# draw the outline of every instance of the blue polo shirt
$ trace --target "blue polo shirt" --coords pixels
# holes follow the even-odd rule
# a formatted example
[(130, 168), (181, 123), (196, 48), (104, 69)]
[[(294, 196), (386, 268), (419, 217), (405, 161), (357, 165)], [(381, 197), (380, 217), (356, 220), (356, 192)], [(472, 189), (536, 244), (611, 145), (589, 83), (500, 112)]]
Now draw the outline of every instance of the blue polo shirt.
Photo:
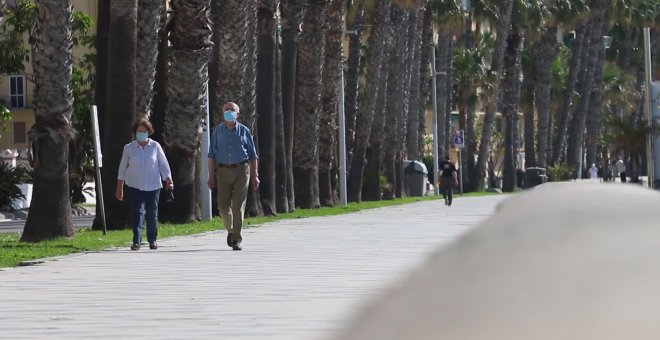
[(253, 137), (249, 129), (237, 121), (235, 126), (232, 130), (222, 123), (215, 128), (212, 133), (208, 154), (208, 158), (214, 159), (217, 164), (233, 164), (240, 163), (245, 161), (258, 159)]

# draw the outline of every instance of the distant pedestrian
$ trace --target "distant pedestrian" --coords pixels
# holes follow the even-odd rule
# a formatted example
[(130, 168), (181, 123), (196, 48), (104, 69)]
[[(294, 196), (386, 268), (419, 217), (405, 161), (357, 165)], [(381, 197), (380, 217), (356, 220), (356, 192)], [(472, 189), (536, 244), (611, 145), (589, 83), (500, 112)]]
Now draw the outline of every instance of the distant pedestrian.
[(617, 168), (619, 172), (622, 184), (623, 182), (624, 184), (627, 180), (626, 167), (624, 163), (620, 158), (616, 163)]
[(162, 181), (166, 181), (166, 190), (173, 190), (173, 182), (170, 168), (161, 145), (148, 137), (153, 133), (152, 124), (146, 119), (142, 118), (135, 121), (132, 130), (136, 137), (134, 141), (124, 146), (122, 157), (118, 172), (118, 179), (116, 189), (116, 198), (120, 201), (124, 201), (124, 185), (126, 185), (128, 200), (131, 212), (130, 220), (133, 231), (133, 237), (131, 250), (139, 250), (141, 245), (143, 225), (146, 221), (147, 237), (150, 249), (157, 249), (157, 239), (158, 205)]
[(594, 180), (598, 180), (599, 179), (598, 174), (598, 169), (595, 164), (592, 164), (591, 168), (589, 168), (590, 179)]
[(616, 165), (616, 161), (614, 161), (610, 164), (609, 169), (610, 174), (609, 179), (609, 181), (615, 182), (619, 175), (618, 169)]
[(451, 161), (449, 156), (446, 156), (444, 161), (440, 162), (439, 166), (440, 176), (440, 189), (442, 193), (445, 200), (445, 205), (451, 206), (453, 197), (453, 185), (458, 185), (457, 169)]
[(234, 250), (242, 250), (241, 244), (242, 240), (241, 232), (244, 221), (244, 215), (250, 177), (253, 190), (257, 190), (259, 186), (258, 167), (258, 157), (252, 135), (248, 127), (238, 122), (239, 106), (231, 101), (224, 105), (224, 122), (218, 125), (213, 131), (208, 152), (208, 167), (209, 175), (208, 186), (212, 189), (217, 187), (218, 208), (227, 232), (227, 244)]

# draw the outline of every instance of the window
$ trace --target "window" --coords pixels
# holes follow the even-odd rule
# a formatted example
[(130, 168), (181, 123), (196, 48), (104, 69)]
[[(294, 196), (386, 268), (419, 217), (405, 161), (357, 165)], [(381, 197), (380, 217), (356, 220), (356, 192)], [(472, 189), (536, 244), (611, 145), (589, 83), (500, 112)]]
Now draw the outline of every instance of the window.
[(10, 76), (10, 107), (15, 108), (24, 108), (26, 103), (25, 102), (25, 76)]
[(27, 142), (26, 123), (24, 122), (13, 122), (13, 143), (16, 144), (22, 144)]

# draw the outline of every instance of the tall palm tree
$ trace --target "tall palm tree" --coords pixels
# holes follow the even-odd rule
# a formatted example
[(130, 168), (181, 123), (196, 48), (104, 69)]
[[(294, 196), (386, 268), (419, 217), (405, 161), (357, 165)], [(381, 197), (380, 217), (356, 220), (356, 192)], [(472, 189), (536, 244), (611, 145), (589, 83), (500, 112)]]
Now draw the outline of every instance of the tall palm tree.
[(356, 134), (354, 142), (354, 152), (352, 157), (348, 179), (348, 200), (356, 202), (361, 202), (362, 180), (367, 146), (375, 112), (375, 101), (378, 91), (380, 75), (383, 60), (385, 39), (389, 20), (390, 0), (379, 0), (375, 5), (372, 27), (366, 59), (368, 60), (366, 75), (366, 85), (365, 94), (360, 101), (358, 113), (356, 121)]
[(296, 82), (295, 120), (293, 159), (293, 168), (295, 180), (294, 187), (297, 207), (306, 208), (318, 207), (320, 203), (318, 196), (314, 194), (315, 178), (318, 182), (318, 164), (319, 160), (318, 147), (318, 140), (321, 88), (320, 83), (322, 78), (321, 74), (324, 61), (325, 27), (327, 0), (309, 0), (303, 19), (302, 28), (303, 28), (298, 56), (298, 64)]
[(419, 147), (418, 149), (419, 121), (418, 109), (419, 101), (420, 68), (421, 50), (421, 20), (420, 11), (416, 8), (411, 11), (411, 20), (410, 22), (412, 34), (409, 41), (411, 48), (411, 62), (409, 95), (407, 100), (408, 104), (408, 115), (406, 145), (406, 154), (408, 159), (413, 160), (420, 160)]
[(474, 183), (473, 187), (478, 190), (483, 187), (486, 165), (490, 148), (491, 138), (493, 133), (496, 108), (499, 91), (504, 54), (507, 39), (509, 34), (513, 0), (501, 0), (496, 10), (495, 16), (497, 20), (495, 25), (496, 41), (491, 64), (488, 74), (488, 82), (490, 85), (486, 90), (487, 97), (485, 104), (485, 112), (483, 125), (481, 142), (479, 147), (478, 160), (475, 170)]
[(32, 153), (32, 165), (34, 169), (34, 191), (30, 210), (21, 239), (26, 242), (34, 242), (57, 237), (71, 237), (74, 233), (69, 196), (68, 155), (68, 144), (74, 133), (70, 121), (73, 110), (73, 98), (71, 86), (73, 57), (72, 56), (72, 1), (45, 0), (37, 2), (36, 8), (37, 20), (32, 51), (35, 86), (34, 104), (36, 111), (36, 122), (29, 132), (29, 137)]
[(352, 5), (349, 17), (349, 23), (351, 34), (349, 38), (347, 69), (345, 92), (345, 115), (347, 159), (347, 166), (349, 171), (353, 153), (353, 143), (355, 135), (355, 125), (358, 107), (359, 84), (360, 72), (362, 60), (362, 34), (365, 28), (365, 0), (359, 0), (357, 3)]
[(389, 66), (387, 69), (387, 87), (385, 111), (382, 113), (386, 115), (386, 121), (384, 129), (384, 135), (383, 162), (384, 174), (390, 187), (383, 190), (383, 199), (395, 199), (397, 191), (402, 191), (398, 188), (397, 171), (399, 149), (402, 144), (399, 132), (399, 125), (403, 123), (402, 118), (400, 113), (403, 111), (403, 102), (400, 97), (404, 90), (405, 64), (404, 59), (407, 52), (407, 40), (409, 24), (407, 25), (409, 13), (399, 6), (393, 5), (391, 9), (390, 20), (394, 35), (387, 63)]
[[(531, 50), (533, 54), (533, 68), (535, 83), (534, 102), (537, 114), (537, 128), (536, 165), (540, 167), (546, 167), (549, 159), (550, 153), (549, 136), (551, 128), (550, 121), (550, 107), (552, 76), (552, 65), (558, 53), (557, 40), (557, 27), (553, 26), (542, 29), (540, 40), (534, 46)], [(525, 145), (530, 142), (526, 140)], [(526, 120), (526, 128), (528, 123)]]
[[(586, 162), (587, 166), (596, 163), (597, 154), (598, 152), (603, 119), (602, 115), (603, 113), (602, 107), (603, 102), (604, 82), (603, 68), (604, 68), (606, 48), (602, 45), (598, 50), (594, 72), (593, 87), (591, 92), (591, 96), (586, 119), (586, 137), (584, 141), (586, 149)], [(602, 33), (608, 32), (608, 20), (603, 20), (603, 26)], [(601, 164), (605, 166), (608, 164)]]
[[(131, 127), (136, 109), (135, 90), (136, 78), (135, 67), (137, 43), (137, 0), (113, 0), (110, 4), (110, 26), (108, 65), (107, 94), (105, 106), (106, 110), (104, 121), (104, 137), (102, 141), (103, 157), (102, 174), (106, 225), (109, 230), (128, 227), (129, 212), (125, 203), (117, 201), (114, 196), (117, 177), (117, 171), (122, 155), (124, 145), (130, 142), (133, 138)], [(95, 221), (95, 227), (100, 227), (100, 223)]]
[(590, 19), (587, 25), (588, 36), (584, 37), (587, 42), (584, 58), (585, 63), (581, 70), (579, 85), (580, 101), (574, 111), (568, 142), (567, 155), (567, 163), (570, 165), (578, 165), (582, 159), (583, 155), (583, 140), (586, 122), (586, 118), (589, 108), (594, 77), (599, 52), (603, 48), (602, 38), (603, 22), (605, 18), (605, 2), (602, 0), (592, 0), (590, 8), (591, 10)]
[[(367, 151), (367, 165), (365, 169), (365, 176), (363, 188), (363, 195), (366, 200), (374, 201), (378, 201), (382, 199), (381, 190), (381, 170), (384, 150), (383, 146), (385, 139), (385, 125), (389, 123), (386, 119), (387, 105), (392, 104), (394, 99), (390, 100), (387, 96), (388, 93), (396, 93), (396, 88), (391, 90), (389, 81), (394, 79), (394, 74), (395, 67), (386, 68), (381, 72), (380, 85), (376, 100), (376, 109), (377, 114), (375, 115), (369, 142), (369, 147)], [(384, 57), (384, 63), (391, 66), (394, 60), (391, 58), (397, 46), (393, 44), (395, 37), (396, 29), (400, 29), (400, 24), (394, 23), (394, 7), (391, 10), (389, 29), (387, 33), (387, 43), (385, 47), (386, 53)], [(398, 85), (394, 81), (392, 85)]]
[(138, 0), (138, 19), (137, 40), (140, 47), (137, 51), (136, 62), (136, 117), (141, 118), (149, 118), (152, 110), (151, 106), (154, 95), (154, 85), (156, 73), (156, 67), (158, 59), (159, 31), (162, 25), (161, 22), (165, 8), (165, 0)]
[(274, 100), (275, 106), (274, 110), (275, 118), (276, 154), (275, 158), (276, 164), (276, 176), (275, 181), (276, 201), (277, 213), (285, 213), (290, 211), (289, 204), (289, 192), (287, 162), (288, 157), (286, 151), (283, 108), (282, 103), (283, 98), (282, 93), (282, 81), (281, 34), (278, 29), (276, 37), (275, 62), (275, 96)]
[(258, 16), (257, 63), (257, 110), (259, 114), (257, 127), (259, 136), (258, 140), (260, 153), (259, 170), (262, 181), (259, 189), (261, 202), (263, 210), (266, 215), (273, 215), (277, 214), (276, 199), (276, 114), (275, 98), (276, 82), (276, 55), (278, 48), (276, 44), (277, 24), (276, 18), (277, 6), (277, 0), (260, 0), (258, 4), (257, 18)]
[(420, 157), (424, 155), (426, 123), (427, 110), (429, 110), (431, 99), (430, 91), (431, 83), (430, 67), (431, 57), (431, 48), (433, 48), (433, 16), (431, 7), (428, 2), (422, 9), (421, 22), (421, 33), (420, 37), (421, 41), (420, 62), (420, 83), (419, 102), (417, 111), (419, 116), (418, 139), (417, 144)]
[(298, 56), (300, 33), (300, 28), (303, 18), (303, 9), (308, 0), (283, 0), (280, 4), (280, 8), (282, 24), (282, 45), (281, 49), (282, 57), (281, 64), (282, 104), (286, 150), (287, 182), (288, 206), (292, 212), (295, 208), (295, 197), (293, 167), (294, 123), (294, 116), (296, 92), (296, 75)]
[(319, 198), (321, 205), (334, 206), (335, 195), (332, 184), (332, 168), (338, 166), (333, 153), (337, 145), (336, 137), (337, 131), (337, 111), (341, 61), (342, 55), (342, 41), (344, 34), (346, 7), (346, 0), (331, 0), (328, 5), (327, 22), (328, 29), (325, 39), (325, 54), (322, 77), (322, 88), (321, 101), (322, 107), (319, 120)]
[(518, 118), (521, 88), (520, 78), (521, 74), (521, 62), (524, 34), (520, 26), (521, 22), (514, 22), (507, 41), (504, 60), (504, 77), (502, 81), (502, 114), (506, 122), (505, 140), (504, 143), (505, 150), (504, 161), (503, 184), (502, 191), (507, 192), (513, 192), (517, 183), (517, 161), (517, 146), (518, 126), (519, 120)]
[[(223, 104), (230, 101), (237, 103), (241, 109), (241, 123), (245, 115), (251, 114), (242, 110), (246, 83), (246, 73), (248, 65), (248, 51), (245, 36), (248, 30), (248, 24), (244, 17), (247, 11), (247, 0), (218, 0), (212, 2), (213, 22), (213, 30), (214, 40), (217, 45), (218, 57), (218, 63), (214, 72), (218, 72), (218, 82), (216, 86), (216, 92), (210, 94), (216, 108), (222, 108)], [(212, 112), (213, 116), (212, 120), (217, 124), (223, 121), (221, 109), (216, 112)]]
[(178, 222), (189, 222), (195, 220), (195, 177), (197, 156), (200, 151), (201, 132), (206, 110), (206, 87), (208, 79), (208, 64), (211, 48), (211, 30), (209, 14), (210, 0), (172, 0), (171, 4), (173, 12), (173, 30), (170, 34), (169, 68), (168, 99), (163, 137), (164, 146), (172, 170), (173, 180), (176, 184), (176, 200), (159, 214), (163, 219)]

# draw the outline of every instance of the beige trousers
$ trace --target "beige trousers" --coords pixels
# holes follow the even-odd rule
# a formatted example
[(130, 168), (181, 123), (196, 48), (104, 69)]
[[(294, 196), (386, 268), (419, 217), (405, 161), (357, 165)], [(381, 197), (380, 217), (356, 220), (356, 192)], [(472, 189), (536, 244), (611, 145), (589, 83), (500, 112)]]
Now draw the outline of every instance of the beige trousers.
[(242, 242), (241, 230), (243, 226), (249, 180), (249, 164), (246, 163), (233, 168), (221, 167), (217, 168), (216, 174), (217, 192), (217, 199), (219, 212), (223, 220), (224, 225), (229, 234), (230, 241)]

